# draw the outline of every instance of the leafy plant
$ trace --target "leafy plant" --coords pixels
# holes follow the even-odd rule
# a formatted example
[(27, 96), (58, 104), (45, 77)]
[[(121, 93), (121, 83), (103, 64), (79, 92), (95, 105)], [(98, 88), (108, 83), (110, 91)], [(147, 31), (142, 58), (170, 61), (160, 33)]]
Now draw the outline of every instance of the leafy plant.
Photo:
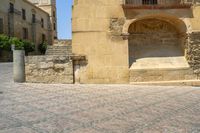
[(0, 35), (0, 49), (8, 51), (12, 50), (11, 49), (11, 45), (9, 43), (9, 37), (5, 35)]
[(38, 48), (41, 54), (45, 54), (47, 48), (47, 44), (48, 43), (44, 42), (40, 44)]
[(0, 49), (3, 50), (7, 51), (11, 51), (11, 45), (15, 45), (15, 49), (18, 50), (25, 50), (26, 55), (28, 55), (29, 52), (33, 52), (35, 50), (34, 45), (35, 47), (34, 43), (31, 42), (27, 40), (22, 40), (18, 38), (14, 37), (9, 37), (5, 35), (0, 35)]
[(24, 50), (23, 44), (22, 40), (19, 39), (15, 37), (12, 37), (11, 39), (10, 37), (9, 44), (10, 45), (14, 44), (15, 45), (15, 49), (18, 50)]
[(35, 50), (35, 46), (34, 43), (31, 42), (27, 40), (22, 40), (24, 51), (25, 49), (25, 53), (27, 56), (29, 52), (33, 52)]

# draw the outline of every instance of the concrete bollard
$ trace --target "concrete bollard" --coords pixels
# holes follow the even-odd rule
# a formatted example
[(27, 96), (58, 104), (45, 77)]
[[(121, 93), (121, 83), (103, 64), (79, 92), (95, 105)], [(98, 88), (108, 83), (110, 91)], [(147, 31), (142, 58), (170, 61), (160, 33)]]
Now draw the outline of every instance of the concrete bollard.
[(13, 53), (13, 70), (14, 82), (16, 82), (20, 83), (25, 82), (25, 63), (24, 59), (25, 55), (25, 51), (23, 50), (14, 50)]

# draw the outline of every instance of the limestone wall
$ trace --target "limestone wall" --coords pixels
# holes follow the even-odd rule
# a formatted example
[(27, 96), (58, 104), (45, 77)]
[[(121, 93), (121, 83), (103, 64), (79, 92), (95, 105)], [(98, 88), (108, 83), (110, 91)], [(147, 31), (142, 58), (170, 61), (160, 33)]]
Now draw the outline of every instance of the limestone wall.
[(200, 75), (200, 32), (194, 32), (190, 33), (188, 37), (189, 37), (187, 47), (187, 59), (190, 66), (194, 69), (194, 73), (199, 75), (198, 76)]
[[(124, 15), (123, 10), (121, 6), (122, 0), (74, 0), (73, 13), (72, 27), (73, 31), (72, 44), (72, 52), (76, 54), (80, 54), (86, 56), (88, 60), (87, 66), (80, 71), (80, 82), (83, 83), (129, 83), (128, 53), (128, 43), (118, 36), (122, 33), (119, 33), (122, 28), (124, 21)], [(110, 35), (114, 33), (117, 37)]]
[(199, 16), (200, 6), (195, 4), (192, 8), (175, 9), (177, 8), (167, 9), (123, 9), (122, 4), (123, 0), (74, 0), (72, 22), (72, 53), (77, 54), (85, 55), (88, 59), (88, 63), (85, 67), (80, 69), (80, 83), (129, 83), (129, 78), (130, 74), (129, 69), (129, 48), (130, 48), (128, 39), (129, 31), (128, 31), (131, 24), (137, 21), (151, 18), (155, 19), (156, 18), (170, 23), (177, 29), (179, 34), (178, 41), (180, 40), (181, 46), (185, 49), (184, 42), (184, 38), (186, 34), (194, 30), (200, 30), (199, 21)]
[(61, 83), (72, 84), (73, 82), (73, 63), (69, 56), (29, 56), (25, 58), (26, 68), (26, 80), (27, 82), (38, 83)]

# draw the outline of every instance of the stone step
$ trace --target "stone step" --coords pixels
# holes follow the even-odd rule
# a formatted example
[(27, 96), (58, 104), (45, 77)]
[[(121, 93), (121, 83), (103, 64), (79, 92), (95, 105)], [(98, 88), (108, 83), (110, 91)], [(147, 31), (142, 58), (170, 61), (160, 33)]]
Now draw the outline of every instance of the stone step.
[(47, 48), (46, 55), (68, 55), (72, 53), (72, 47), (70, 46), (58, 46), (52, 45), (54, 46), (48, 46)]
[(72, 41), (70, 40), (54, 40), (54, 45), (62, 45), (66, 46), (67, 45), (71, 45)]
[(71, 49), (67, 49), (57, 50), (53, 50), (49, 49), (51, 50), (48, 49), (48, 52), (66, 52), (71, 51)]
[(172, 68), (154, 69), (130, 69), (130, 83), (135, 82), (153, 82), (168, 81), (185, 80), (196, 80), (197, 78), (198, 77), (194, 74), (192, 69), (188, 67), (189, 68), (185, 67), (187, 68)]
[(60, 49), (58, 50), (63, 49), (71, 49), (71, 46), (66, 47), (62, 47), (62, 45), (60, 48), (54, 47), (48, 47), (48, 49)]
[(47, 54), (68, 54), (70, 52), (47, 52)]
[(46, 52), (67, 52), (71, 50), (66, 49), (64, 50), (49, 50)]
[(53, 53), (61, 54), (64, 53), (70, 53), (68, 52), (46, 52), (50, 54)]
[(131, 85), (146, 85), (150, 86), (148, 85), (157, 86), (198, 86), (199, 88), (200, 84), (200, 80), (196, 79), (197, 80), (181, 80), (167, 81), (162, 81), (148, 82), (130, 82)]

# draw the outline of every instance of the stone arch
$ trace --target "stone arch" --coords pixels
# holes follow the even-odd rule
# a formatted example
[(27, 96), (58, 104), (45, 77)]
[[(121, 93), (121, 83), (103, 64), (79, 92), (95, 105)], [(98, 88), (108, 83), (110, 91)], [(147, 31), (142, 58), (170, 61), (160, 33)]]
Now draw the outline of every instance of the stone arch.
[(124, 25), (122, 29), (122, 33), (123, 35), (127, 35), (128, 33), (129, 28), (131, 24), (135, 23), (137, 21), (153, 18), (157, 18), (157, 19), (165, 21), (171, 23), (171, 24), (176, 26), (176, 27), (179, 31), (179, 33), (185, 34), (191, 30), (190, 22), (188, 22), (188, 21), (184, 19), (182, 20), (174, 16), (166, 14), (155, 14), (151, 15), (139, 15), (137, 16), (133, 19), (126, 20)]
[[(152, 64), (148, 67), (155, 68), (160, 68), (161, 66), (166, 67), (166, 66), (171, 67), (184, 67), (188, 66), (188, 64), (184, 57), (185, 55), (185, 47), (187, 27), (183, 21), (170, 17), (171, 18), (166, 18), (166, 16), (159, 16), (155, 17), (149, 16), (148, 17), (135, 19), (135, 20), (128, 21), (130, 22), (124, 27), (128, 26), (124, 32), (129, 35), (128, 41), (129, 43), (129, 62), (130, 68), (136, 68), (140, 66), (145, 67), (149, 66), (145, 64)], [(162, 62), (163, 60), (163, 64), (159, 64), (159, 62)], [(171, 61), (173, 63), (170, 65)]]

